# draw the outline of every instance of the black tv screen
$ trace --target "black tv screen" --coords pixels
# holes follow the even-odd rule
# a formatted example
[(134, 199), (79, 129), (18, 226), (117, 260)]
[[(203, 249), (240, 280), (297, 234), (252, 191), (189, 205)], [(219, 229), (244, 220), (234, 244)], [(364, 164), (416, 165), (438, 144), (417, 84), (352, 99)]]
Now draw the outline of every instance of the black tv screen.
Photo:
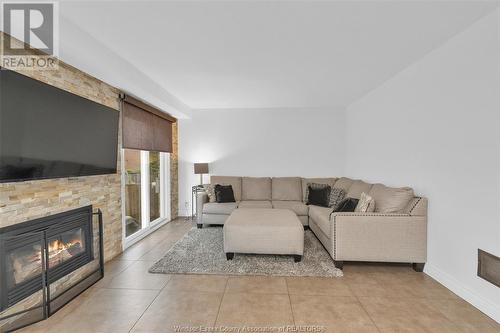
[(0, 182), (7, 182), (49, 178), (72, 177), (115, 173), (117, 162), (119, 111), (113, 109), (9, 70), (0, 69)]

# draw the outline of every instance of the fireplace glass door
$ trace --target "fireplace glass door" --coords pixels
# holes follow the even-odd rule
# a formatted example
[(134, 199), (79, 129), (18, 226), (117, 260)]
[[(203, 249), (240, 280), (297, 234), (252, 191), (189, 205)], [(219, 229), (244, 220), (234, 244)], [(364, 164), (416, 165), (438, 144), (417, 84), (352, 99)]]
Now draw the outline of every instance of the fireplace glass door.
[(29, 244), (25, 245), (11, 251), (6, 257), (6, 261), (7, 265), (6, 270), (6, 279), (8, 288), (13, 288), (41, 274), (42, 272), (42, 258), (43, 252), (42, 250), (43, 244), (41, 240), (37, 240)]
[[(44, 267), (46, 267), (45, 259), (43, 253), (44, 243), (44, 232), (26, 232), (23, 236), (15, 235), (7, 235), (0, 233), (0, 332), (12, 332), (20, 328), (44, 319), (46, 314), (46, 288), (44, 282)], [(12, 290), (16, 290), (16, 288), (29, 289), (29, 282), (36, 287), (24, 296), (32, 296), (22, 305), (15, 304), (24, 297), (21, 292), (9, 293)], [(3, 250), (7, 244), (17, 244), (17, 251), (8, 252), (6, 256), (1, 256)]]
[[(10, 250), (7, 256), (7, 277), (9, 289), (15, 287), (41, 274), (41, 267), (43, 251), (41, 242), (39, 240)], [(70, 230), (65, 231), (53, 236), (48, 239), (48, 268), (52, 269), (86, 251), (84, 232), (82, 227), (78, 227)]]

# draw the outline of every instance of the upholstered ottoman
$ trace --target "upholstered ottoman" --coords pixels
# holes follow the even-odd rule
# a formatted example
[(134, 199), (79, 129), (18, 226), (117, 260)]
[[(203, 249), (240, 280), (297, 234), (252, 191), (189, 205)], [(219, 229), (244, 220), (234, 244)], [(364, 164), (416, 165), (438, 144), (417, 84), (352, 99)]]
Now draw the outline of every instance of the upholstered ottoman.
[(300, 261), (303, 255), (304, 239), (304, 229), (302, 224), (293, 211), (284, 209), (248, 208), (239, 208), (234, 210), (226, 221), (223, 228), (224, 244), (224, 251), (228, 260), (232, 259), (235, 253), (270, 254), (293, 255), (296, 262)]

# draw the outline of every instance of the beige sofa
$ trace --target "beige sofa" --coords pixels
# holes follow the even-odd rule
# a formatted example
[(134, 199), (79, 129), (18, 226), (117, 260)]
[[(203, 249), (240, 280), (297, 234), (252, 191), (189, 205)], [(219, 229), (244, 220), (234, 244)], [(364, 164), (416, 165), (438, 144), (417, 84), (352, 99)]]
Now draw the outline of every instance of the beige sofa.
[[(332, 257), (337, 267), (342, 267), (344, 261), (404, 262), (413, 263), (414, 270), (421, 271), (426, 261), (427, 233), (427, 198), (414, 196), (412, 190), (407, 188), (400, 189), (387, 187), (381, 184), (372, 184), (344, 177), (340, 178), (258, 177), (241, 177), (211, 176), (211, 184), (232, 184), (236, 202), (232, 203), (210, 203), (205, 192), (198, 193), (197, 202), (197, 224), (200, 229), (202, 225), (223, 224), (235, 208), (278, 208), (292, 210), (306, 228), (310, 228)], [(322, 183), (346, 190), (346, 197), (359, 198), (363, 191), (375, 199), (375, 213), (340, 212), (332, 213), (333, 209), (306, 204), (306, 189), (308, 183)]]

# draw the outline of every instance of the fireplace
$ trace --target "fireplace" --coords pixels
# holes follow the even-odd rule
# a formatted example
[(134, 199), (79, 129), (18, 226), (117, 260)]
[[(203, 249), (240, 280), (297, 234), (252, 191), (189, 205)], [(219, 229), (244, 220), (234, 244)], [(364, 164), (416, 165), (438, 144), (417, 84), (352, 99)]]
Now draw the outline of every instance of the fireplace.
[[(0, 311), (12, 306), (43, 288), (41, 281), (46, 281), (47, 286), (94, 260), (93, 239), (92, 206), (85, 207), (19, 224), (0, 229), (1, 236), (0, 241)], [(45, 276), (41, 279), (42, 272), (45, 271)], [(44, 271), (42, 263), (46, 266)]]

